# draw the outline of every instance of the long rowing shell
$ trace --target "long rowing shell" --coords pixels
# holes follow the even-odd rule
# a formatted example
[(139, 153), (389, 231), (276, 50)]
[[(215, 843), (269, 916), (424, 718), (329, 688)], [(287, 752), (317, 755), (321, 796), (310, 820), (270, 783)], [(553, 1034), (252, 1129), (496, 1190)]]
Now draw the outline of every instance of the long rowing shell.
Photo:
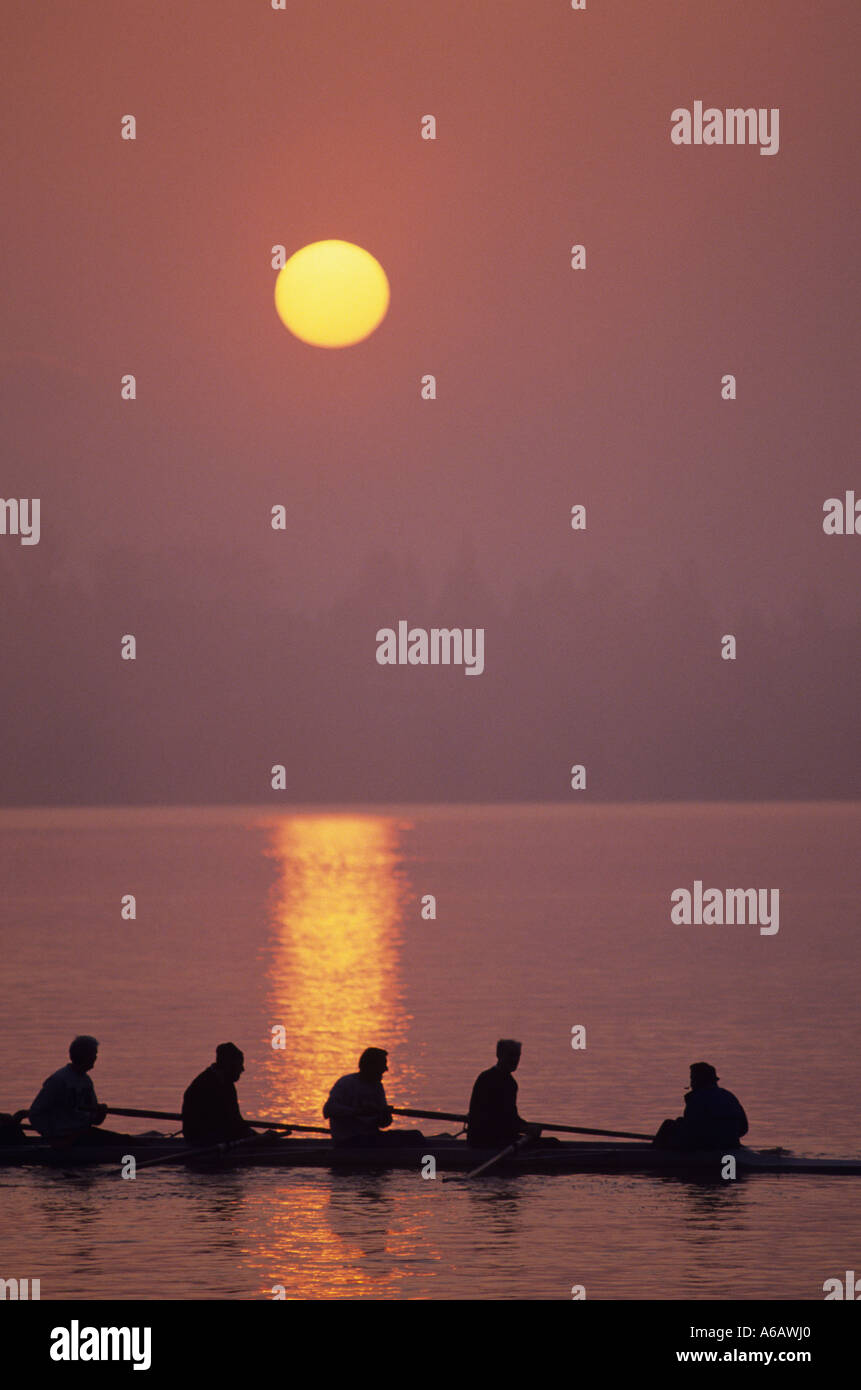
[[(98, 1165), (119, 1167), (130, 1154), (140, 1163), (156, 1159), (166, 1168), (188, 1167), (208, 1169), (244, 1167), (318, 1167), (361, 1170), (418, 1170), (432, 1156), (439, 1170), (468, 1171), (494, 1155), (494, 1150), (480, 1150), (447, 1136), (430, 1136), (422, 1142), (400, 1146), (389, 1141), (379, 1148), (335, 1146), (328, 1140), (289, 1139), (252, 1145), (194, 1158), (184, 1144), (168, 1139), (134, 1139), (124, 1146), (104, 1145), (57, 1150), (37, 1141), (0, 1148), (0, 1166), (47, 1166), (64, 1169)], [(488, 1176), (501, 1173), (649, 1173), (721, 1179), (725, 1163), (724, 1152), (685, 1152), (659, 1149), (647, 1143), (566, 1142), (551, 1147), (531, 1146), (496, 1164)], [(861, 1175), (861, 1158), (799, 1157), (781, 1149), (755, 1150), (742, 1147), (732, 1151), (738, 1173), (849, 1175)]]

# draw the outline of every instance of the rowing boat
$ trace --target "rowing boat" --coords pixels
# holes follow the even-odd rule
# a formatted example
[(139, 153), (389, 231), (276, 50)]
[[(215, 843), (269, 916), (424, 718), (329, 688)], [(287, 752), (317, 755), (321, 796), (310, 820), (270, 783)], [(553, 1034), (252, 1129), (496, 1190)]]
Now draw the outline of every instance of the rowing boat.
[[(438, 1134), (418, 1143), (400, 1146), (390, 1142), (380, 1148), (336, 1146), (329, 1140), (288, 1139), (240, 1145), (196, 1156), (177, 1139), (134, 1137), (122, 1147), (109, 1144), (60, 1150), (35, 1140), (0, 1148), (0, 1166), (46, 1166), (64, 1169), (102, 1165), (119, 1166), (130, 1154), (139, 1163), (152, 1161), (207, 1170), (244, 1167), (427, 1171), (427, 1159), (432, 1156), (439, 1171), (469, 1171), (494, 1155), (494, 1151), (471, 1148), (464, 1140)], [(539, 1145), (522, 1149), (494, 1165), (493, 1173), (632, 1173), (675, 1174), (722, 1178), (727, 1151), (671, 1151), (643, 1143), (575, 1142), (543, 1148)], [(799, 1157), (784, 1149), (754, 1150), (742, 1146), (732, 1152), (738, 1174), (768, 1173), (779, 1174), (861, 1175), (861, 1158)]]

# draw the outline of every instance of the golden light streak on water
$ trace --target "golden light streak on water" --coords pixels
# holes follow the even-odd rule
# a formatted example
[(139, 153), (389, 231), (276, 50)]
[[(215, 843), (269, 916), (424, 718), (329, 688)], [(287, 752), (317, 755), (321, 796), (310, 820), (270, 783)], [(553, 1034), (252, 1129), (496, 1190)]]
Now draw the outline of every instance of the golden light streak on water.
[[(269, 1024), (286, 1028), (286, 1048), (269, 1050), (265, 1066), (269, 1111), (304, 1123), (323, 1124), (322, 1105), (335, 1079), (356, 1069), (359, 1054), (368, 1044), (388, 1048), (393, 1088), (407, 1095), (415, 1077), (407, 1062), (407, 1034), (411, 1019), (404, 1006), (400, 957), (407, 886), (400, 845), (402, 822), (386, 816), (292, 814), (272, 822), (268, 852), (280, 870), (272, 897), (271, 936), (267, 972), (270, 988)], [(268, 1188), (264, 1213), (250, 1203), (244, 1215), (245, 1262), (256, 1296), (271, 1296), (271, 1289), (283, 1283), (289, 1297), (374, 1297), (417, 1258), (430, 1267), (439, 1257), (418, 1225), (411, 1203), (387, 1197), (388, 1175), (347, 1180), (347, 1192), (284, 1172)]]
[(412, 1078), (406, 1064), (405, 1044), (410, 1018), (404, 1007), (404, 989), (400, 974), (403, 906), (406, 887), (399, 844), (399, 822), (383, 815), (286, 815), (273, 824), (270, 853), (280, 869), (273, 902), (271, 954), (267, 972), (270, 983), (271, 1025), (286, 1027), (286, 1046), (267, 1057), (267, 1079), (273, 1114), (279, 1111), (301, 1122), (323, 1124), (322, 1106), (333, 1083), (344, 1073), (356, 1071), (359, 1052), (371, 1045), (388, 1048), (392, 1082), (406, 1094)]

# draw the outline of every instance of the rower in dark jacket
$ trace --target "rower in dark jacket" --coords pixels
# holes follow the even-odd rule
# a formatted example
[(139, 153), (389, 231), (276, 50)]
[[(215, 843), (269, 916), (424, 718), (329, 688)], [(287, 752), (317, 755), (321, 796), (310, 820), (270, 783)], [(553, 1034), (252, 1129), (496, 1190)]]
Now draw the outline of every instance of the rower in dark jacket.
[(184, 1092), (182, 1108), (183, 1137), (190, 1144), (217, 1144), (254, 1136), (255, 1132), (242, 1118), (239, 1108), (235, 1083), (244, 1071), (244, 1054), (234, 1043), (228, 1042), (217, 1045), (215, 1062), (198, 1075)]
[(733, 1093), (717, 1085), (719, 1078), (715, 1068), (708, 1063), (700, 1062), (690, 1066), (690, 1090), (685, 1096), (685, 1109), (683, 1117), (663, 1122), (654, 1141), (658, 1147), (691, 1150), (735, 1149), (748, 1131), (748, 1121), (744, 1109)]
[(467, 1126), (468, 1143), (474, 1148), (500, 1148), (512, 1143), (521, 1135), (532, 1131), (534, 1127), (527, 1125), (517, 1113), (517, 1084), (513, 1076), (521, 1057), (521, 1043), (510, 1039), (501, 1039), (496, 1044), (496, 1065), (482, 1072), (475, 1081), (471, 1096)]

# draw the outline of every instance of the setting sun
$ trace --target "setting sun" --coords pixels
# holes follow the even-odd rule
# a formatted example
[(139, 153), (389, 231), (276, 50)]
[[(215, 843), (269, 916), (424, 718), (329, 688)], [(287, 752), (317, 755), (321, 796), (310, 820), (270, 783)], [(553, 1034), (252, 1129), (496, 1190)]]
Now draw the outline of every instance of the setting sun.
[(307, 245), (293, 254), (280, 271), (275, 286), (275, 306), (281, 320), (296, 337), (311, 345), (334, 348), (348, 346), (363, 340), (379, 325), (386, 313), (390, 297), (389, 282), (379, 262), (368, 252), (355, 244), (339, 240), (326, 240)]

